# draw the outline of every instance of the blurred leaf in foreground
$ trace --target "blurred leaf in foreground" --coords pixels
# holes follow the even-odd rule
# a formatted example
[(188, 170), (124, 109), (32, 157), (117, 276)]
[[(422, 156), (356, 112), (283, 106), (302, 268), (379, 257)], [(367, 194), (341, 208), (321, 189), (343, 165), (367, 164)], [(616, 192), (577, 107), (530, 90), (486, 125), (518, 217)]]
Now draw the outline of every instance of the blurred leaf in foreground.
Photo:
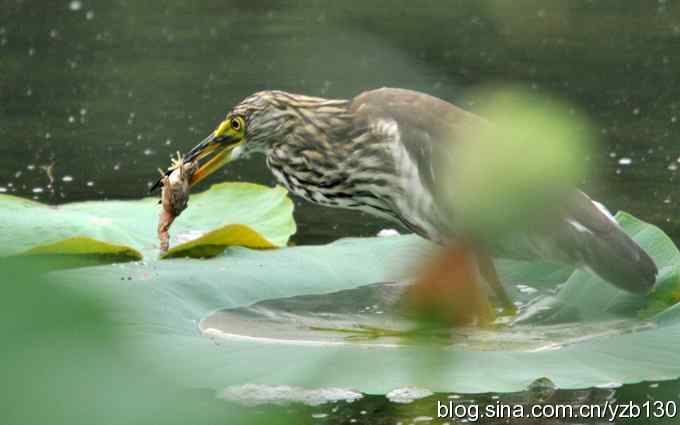
[[(133, 424), (158, 424), (291, 423), (267, 412), (239, 409), (217, 399), (213, 391), (190, 391), (178, 385), (172, 376), (164, 376), (154, 370), (154, 358), (133, 358), (126, 350), (125, 339), (112, 324), (107, 305), (67, 288), (46, 276), (30, 259), (21, 258), (10, 262), (4, 259), (0, 263), (0, 271), (4, 277), (0, 299), (0, 336), (3, 348), (0, 352), (0, 363), (3, 368), (3, 384), (0, 393), (0, 410), (3, 424), (11, 425), (54, 424), (82, 425)], [(47, 269), (62, 268), (59, 264), (40, 264)], [(90, 284), (97, 285), (95, 273)]]
[(560, 206), (570, 190), (580, 185), (588, 173), (587, 158), (593, 145), (594, 133), (587, 118), (568, 105), (550, 98), (541, 97), (513, 87), (494, 87), (481, 90), (475, 95), (478, 113), (489, 121), (484, 126), (475, 122), (460, 130), (463, 134), (455, 136), (462, 141), (453, 146), (449, 162), (441, 179), (440, 193), (447, 202), (452, 219), (467, 234), (472, 233), (485, 238), (497, 238), (508, 232), (515, 232), (550, 217)]

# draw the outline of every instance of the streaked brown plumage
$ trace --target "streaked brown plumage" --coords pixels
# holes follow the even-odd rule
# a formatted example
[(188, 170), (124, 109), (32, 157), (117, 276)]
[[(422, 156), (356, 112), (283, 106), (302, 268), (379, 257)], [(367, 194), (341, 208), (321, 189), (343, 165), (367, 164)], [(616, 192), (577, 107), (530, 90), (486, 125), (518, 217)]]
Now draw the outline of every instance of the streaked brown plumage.
[[(232, 110), (218, 130), (190, 153), (189, 161), (218, 145), (229, 152), (229, 160), (255, 152), (264, 153), (268, 166), (278, 181), (293, 193), (315, 203), (328, 206), (357, 209), (394, 221), (420, 236), (437, 241), (454, 240), (461, 236), (438, 196), (437, 181), (440, 175), (438, 158), (446, 157), (448, 142), (460, 143), (461, 128), (472, 125), (487, 125), (485, 120), (443, 100), (418, 92), (400, 89), (385, 88), (362, 93), (351, 100), (322, 99), (276, 91), (259, 92), (245, 99)], [(607, 213), (583, 193), (575, 190), (565, 201), (553, 227), (535, 231), (523, 236), (524, 243), (507, 246), (494, 254), (519, 258), (542, 258), (590, 268), (607, 281), (629, 291), (643, 293), (653, 287), (657, 270), (652, 260), (615, 222)]]

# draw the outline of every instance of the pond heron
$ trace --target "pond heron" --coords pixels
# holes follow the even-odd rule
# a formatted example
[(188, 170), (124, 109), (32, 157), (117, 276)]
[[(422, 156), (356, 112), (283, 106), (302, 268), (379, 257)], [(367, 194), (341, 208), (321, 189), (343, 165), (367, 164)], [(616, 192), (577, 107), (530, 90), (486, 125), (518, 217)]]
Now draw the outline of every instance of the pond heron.
[[(252, 153), (264, 153), (268, 167), (279, 182), (294, 194), (319, 205), (355, 209), (388, 219), (425, 238), (442, 243), (464, 238), (439, 194), (448, 187), (441, 177), (442, 158), (448, 146), (465, 142), (457, 139), (456, 127), (486, 124), (484, 119), (443, 100), (420, 92), (391, 88), (382, 88), (361, 93), (351, 100), (326, 99), (277, 91), (264, 91), (253, 94), (234, 107), (216, 129), (185, 156), (185, 161), (200, 161), (201, 165), (190, 181), (193, 185), (229, 162)], [(499, 253), (491, 249), (473, 249), (479, 272), (505, 306), (513, 306), (497, 280), (490, 257), (502, 256), (523, 259), (536, 258), (588, 268), (606, 281), (629, 292), (645, 294), (654, 286), (657, 272), (654, 262), (622, 229), (604, 209), (579, 190), (573, 189), (564, 196), (564, 201), (549, 228), (539, 226), (523, 233), (523, 243)], [(455, 160), (442, 166), (455, 167)]]

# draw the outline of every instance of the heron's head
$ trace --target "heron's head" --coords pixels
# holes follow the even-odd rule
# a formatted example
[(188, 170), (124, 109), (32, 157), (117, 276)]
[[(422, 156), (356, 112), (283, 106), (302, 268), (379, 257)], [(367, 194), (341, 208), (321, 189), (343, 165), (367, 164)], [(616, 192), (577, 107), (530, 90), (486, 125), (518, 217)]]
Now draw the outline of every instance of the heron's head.
[[(228, 163), (253, 152), (266, 152), (272, 144), (295, 132), (299, 133), (305, 131), (321, 133), (342, 127), (346, 122), (347, 100), (333, 100), (287, 93), (280, 91), (262, 91), (249, 96), (234, 107), (212, 133), (187, 153), (184, 157), (185, 162), (199, 161), (199, 168), (189, 181), (192, 185), (202, 180)], [(311, 134), (312, 138), (319, 138), (322, 134)]]
[(228, 163), (252, 152), (264, 151), (270, 142), (280, 136), (285, 123), (277, 113), (276, 104), (272, 101), (274, 92), (259, 92), (245, 99), (232, 109), (211, 133), (184, 156), (184, 162), (199, 161), (199, 167), (190, 180), (191, 185), (196, 184)]

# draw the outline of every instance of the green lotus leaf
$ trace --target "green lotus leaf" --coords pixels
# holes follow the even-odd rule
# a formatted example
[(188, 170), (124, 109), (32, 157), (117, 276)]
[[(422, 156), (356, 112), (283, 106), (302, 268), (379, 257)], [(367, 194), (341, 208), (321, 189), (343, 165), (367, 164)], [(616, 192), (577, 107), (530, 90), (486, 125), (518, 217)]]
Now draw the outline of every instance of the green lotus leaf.
[(680, 254), (661, 230), (621, 212), (616, 219), (654, 258), (660, 269), (658, 290), (646, 297), (629, 295), (584, 271), (572, 271), (556, 265), (502, 260), (497, 263), (501, 278), (521, 309), (521, 314), (512, 321), (492, 328), (458, 328), (435, 336), (435, 344), (424, 344), (406, 337), (418, 325), (390, 309), (420, 258), (432, 255), (433, 245), (415, 236), (349, 239), (322, 246), (306, 246), (264, 251), (231, 246), (215, 258), (202, 260), (184, 258), (55, 272), (51, 276), (63, 285), (107, 306), (124, 349), (136, 358), (146, 359), (186, 386), (220, 391), (250, 384), (349, 388), (380, 395), (399, 387), (416, 386), (444, 392), (509, 392), (522, 390), (538, 378), (547, 378), (564, 390), (680, 377), (680, 309), (671, 295), (678, 292), (677, 270)]
[(168, 250), (161, 258), (177, 258), (181, 257), (200, 258), (207, 258), (214, 257), (223, 252), (229, 246), (241, 246), (256, 249), (267, 249), (276, 248), (276, 245), (266, 239), (250, 227), (238, 224), (230, 224), (209, 232), (198, 238), (178, 245)]
[[(0, 195), (0, 257), (19, 255), (67, 255), (73, 257), (88, 257), (104, 263), (135, 260), (142, 256), (155, 258), (159, 255), (156, 229), (160, 208), (157, 198), (125, 201), (91, 201), (52, 206), (8, 195)], [(172, 245), (180, 245), (171, 251), (170, 256), (204, 256), (215, 255), (227, 246), (240, 245), (255, 248), (268, 248), (285, 246), (289, 238), (296, 230), (292, 216), (293, 206), (284, 188), (272, 188), (246, 183), (224, 183), (212, 186), (208, 191), (191, 196), (189, 207), (173, 224), (170, 230)]]
[(52, 243), (38, 245), (18, 255), (28, 257), (56, 268), (73, 268), (103, 264), (120, 263), (139, 260), (143, 258), (141, 253), (135, 249), (124, 246), (111, 244), (86, 237), (72, 237)]

